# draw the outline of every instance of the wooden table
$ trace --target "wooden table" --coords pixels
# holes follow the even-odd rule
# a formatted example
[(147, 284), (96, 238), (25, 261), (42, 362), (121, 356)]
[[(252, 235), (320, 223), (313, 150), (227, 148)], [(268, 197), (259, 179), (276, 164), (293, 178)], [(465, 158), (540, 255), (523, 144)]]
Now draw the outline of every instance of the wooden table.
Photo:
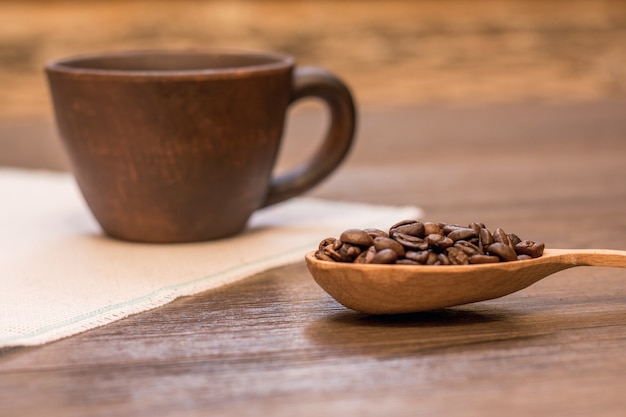
[[(345, 310), (316, 286), (302, 262), (264, 273), (228, 287), (179, 300), (158, 309), (44, 346), (0, 351), (0, 416), (140, 415), (145, 416), (293, 416), (398, 415), (475, 416), (623, 416), (626, 409), (626, 271), (606, 268), (580, 268), (564, 271), (514, 295), (487, 302), (419, 314), (377, 317)], [(318, 197), (373, 203), (418, 205), (424, 209), (426, 220), (466, 223), (477, 221), (547, 243), (551, 247), (626, 249), (626, 101), (607, 101), (575, 104), (517, 104), (476, 108), (404, 108), (362, 112), (358, 143), (346, 164), (329, 180), (310, 194)], [(284, 160), (294, 159), (318, 117), (304, 111), (291, 132), (302, 140), (292, 151), (286, 148)]]

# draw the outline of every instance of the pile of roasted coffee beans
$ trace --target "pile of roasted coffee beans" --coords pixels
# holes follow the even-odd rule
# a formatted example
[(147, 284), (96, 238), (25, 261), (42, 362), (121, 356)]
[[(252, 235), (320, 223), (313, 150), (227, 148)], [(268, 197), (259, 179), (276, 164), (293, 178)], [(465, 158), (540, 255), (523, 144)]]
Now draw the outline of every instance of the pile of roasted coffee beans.
[(544, 250), (544, 243), (521, 239), (515, 234), (508, 234), (498, 227), (492, 234), (483, 223), (471, 223), (468, 227), (443, 223), (423, 222), (415, 220), (404, 220), (393, 225), (388, 232), (377, 229), (351, 229), (344, 231), (338, 239), (328, 238), (321, 241), (315, 255), (317, 259), (328, 261), (373, 264), (434, 265), (460, 265), (502, 262), (528, 259), (540, 257)]

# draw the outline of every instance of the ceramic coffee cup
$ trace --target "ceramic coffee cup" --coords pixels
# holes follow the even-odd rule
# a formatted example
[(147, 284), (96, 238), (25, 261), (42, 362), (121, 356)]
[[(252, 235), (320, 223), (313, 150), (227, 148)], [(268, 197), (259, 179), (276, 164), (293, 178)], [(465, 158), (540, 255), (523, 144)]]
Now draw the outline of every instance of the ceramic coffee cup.
[[(69, 58), (50, 62), (46, 69), (59, 132), (69, 157), (74, 176), (89, 207), (105, 232), (113, 237), (129, 241), (174, 243), (210, 240), (230, 236), (242, 231), (253, 211), (304, 193), (329, 175), (345, 157), (353, 141), (356, 115), (353, 100), (348, 87), (332, 74), (320, 68), (296, 68), (292, 57), (274, 53), (204, 51), (138, 51)], [(289, 106), (303, 97), (317, 97), (329, 107), (330, 123), (326, 136), (317, 150), (300, 166), (280, 176), (272, 176)]]

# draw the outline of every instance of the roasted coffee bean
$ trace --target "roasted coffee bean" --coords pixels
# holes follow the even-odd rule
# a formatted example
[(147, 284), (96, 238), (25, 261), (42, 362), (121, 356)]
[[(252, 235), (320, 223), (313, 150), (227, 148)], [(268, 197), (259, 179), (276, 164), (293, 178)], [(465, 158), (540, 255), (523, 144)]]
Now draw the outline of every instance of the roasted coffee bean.
[(406, 251), (405, 256), (406, 259), (409, 259), (417, 262), (421, 264), (425, 264), (427, 262), (429, 254), (429, 251), (425, 250), (421, 250), (423, 251)]
[(347, 243), (343, 243), (337, 251), (341, 258), (341, 262), (352, 262), (362, 251), (360, 247), (358, 246)]
[(404, 247), (400, 243), (393, 239), (389, 238), (382, 237), (378, 237), (374, 239), (373, 244), (377, 251), (381, 251), (385, 249), (390, 249), (397, 253), (398, 258), (404, 257), (405, 251)]
[(398, 259), (398, 255), (394, 250), (390, 249), (385, 249), (376, 252), (372, 259), (371, 263), (376, 264), (390, 264), (395, 263)]
[(479, 245), (483, 248), (485, 248), (491, 244), (494, 243), (493, 237), (490, 231), (486, 228), (482, 228), (479, 232)]
[(339, 250), (343, 244), (340, 240), (336, 239), (331, 243), (327, 245), (323, 248), (323, 250), (325, 254), (333, 259), (338, 262), (342, 262), (345, 261), (343, 255), (339, 253)]
[(493, 234), (493, 238), (494, 242), (499, 242), (504, 244), (508, 246), (510, 246), (510, 240), (507, 234), (501, 228), (497, 228), (494, 232)]
[(460, 227), (453, 230), (449, 233), (446, 236), (454, 241), (463, 240), (468, 240), (474, 237), (478, 236), (474, 230), (475, 229), (469, 228), (464, 228)]
[(370, 235), (369, 236), (373, 239), (377, 237), (389, 237), (388, 233), (382, 230), (374, 228), (368, 228), (363, 230)]
[(495, 242), (488, 246), (487, 250), (489, 254), (498, 256), (501, 260), (506, 261), (512, 261), (517, 259), (517, 255), (515, 251), (507, 244), (500, 242)]
[(367, 263), (365, 259), (366, 255), (369, 252), (365, 251), (358, 256), (357, 256), (353, 262), (354, 263), (358, 264), (362, 264)]
[(440, 250), (444, 250), (454, 245), (454, 241), (448, 237), (447, 236), (439, 242), (439, 248)]
[(460, 265), (467, 265), (469, 262), (469, 257), (462, 251), (454, 247), (449, 247), (446, 251), (448, 257), (451, 264)]
[(332, 247), (335, 245), (327, 245), (327, 246), (322, 249), (322, 250), (324, 254), (332, 259), (337, 262), (342, 262), (342, 256)]
[(451, 261), (446, 254), (442, 253), (439, 253), (437, 256), (437, 263), (435, 264), (442, 265), (449, 265), (452, 263)]
[(427, 236), (431, 234), (443, 234), (441, 227), (438, 224), (430, 222), (425, 222), (424, 225), (424, 235), (422, 236)]
[(358, 256), (357, 257), (354, 262), (357, 263), (362, 263), (366, 264), (371, 263), (376, 253), (374, 246), (370, 246), (366, 251), (364, 251)]
[(424, 239), (417, 237), (400, 233), (394, 234), (394, 239), (408, 250), (424, 250), (428, 249), (428, 243)]
[(330, 237), (321, 241), (318, 247), (319, 250), (321, 250), (325, 247), (334, 244), (337, 240), (338, 239), (331, 237)]
[(404, 220), (393, 225), (388, 233), (380, 229), (349, 229), (344, 231), (338, 239), (330, 237), (321, 241), (314, 255), (318, 259), (331, 262), (343, 262), (409, 265), (459, 265), (488, 263), (521, 260), (535, 258), (543, 255), (544, 243), (521, 239), (515, 234), (507, 234), (499, 227), (492, 234), (483, 223), (474, 222), (466, 226), (455, 224), (420, 222), (416, 220)]
[(517, 235), (510, 233), (512, 234), (508, 234), (509, 239), (512, 246), (515, 247), (521, 240)]
[(469, 226), (471, 228), (475, 231), (477, 237), (479, 235), (480, 229), (484, 228), (485, 227), (483, 223), (472, 222)]
[(521, 241), (515, 245), (515, 250), (518, 254), (522, 254), (531, 256), (532, 258), (536, 258), (542, 256), (544, 249), (545, 245), (540, 242), (536, 242), (528, 240), (524, 240), (526, 241)]
[(405, 220), (395, 224), (391, 227), (389, 232), (389, 236), (392, 237), (397, 233), (401, 233), (407, 235), (418, 237), (424, 237), (424, 224), (418, 221), (414, 220)]
[(466, 255), (471, 256), (478, 254), (483, 254), (483, 251), (476, 245), (468, 241), (462, 240), (460, 240), (455, 242), (453, 246), (458, 249), (464, 252)]
[(442, 233), (446, 235), (458, 228), (464, 226), (461, 226), (457, 224), (447, 224), (443, 227), (441, 227)]
[(494, 263), (496, 263), (500, 262), (500, 258), (497, 256), (491, 255), (477, 254), (469, 257), (469, 263), (472, 264)]
[(399, 265), (422, 265), (418, 262), (407, 258), (402, 258), (404, 259), (398, 259), (395, 263)]
[(436, 234), (430, 234), (425, 239), (428, 244), (428, 247), (434, 250), (438, 251), (442, 251), (454, 245), (454, 241), (448, 237)]
[(428, 254), (428, 256), (425, 264), (428, 265), (435, 265), (438, 259), (438, 254), (434, 252), (429, 251)]
[(319, 250), (315, 252), (315, 257), (320, 260), (327, 261), (334, 261), (334, 259), (327, 255), (322, 249)]
[(429, 248), (432, 248), (436, 246), (438, 242), (445, 238), (445, 236), (441, 234), (430, 234), (425, 237), (425, 240), (428, 244)]
[(345, 243), (361, 247), (367, 247), (372, 246), (374, 242), (372, 237), (366, 232), (362, 230), (358, 229), (348, 229), (341, 234), (339, 240)]

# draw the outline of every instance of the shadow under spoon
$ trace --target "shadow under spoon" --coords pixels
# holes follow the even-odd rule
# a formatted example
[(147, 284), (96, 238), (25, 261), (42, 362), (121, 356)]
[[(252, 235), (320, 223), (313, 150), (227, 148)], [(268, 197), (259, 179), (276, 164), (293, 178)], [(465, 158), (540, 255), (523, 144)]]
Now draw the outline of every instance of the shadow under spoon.
[(594, 266), (626, 268), (626, 251), (591, 249), (546, 249), (541, 257), (527, 260), (475, 265), (438, 265), (420, 266), (359, 264), (330, 262), (316, 259), (313, 252), (307, 253), (305, 259), (310, 272), (317, 284), (341, 304), (353, 310), (375, 314), (396, 314), (431, 310), (498, 298), (519, 291), (556, 272), (578, 266)]

